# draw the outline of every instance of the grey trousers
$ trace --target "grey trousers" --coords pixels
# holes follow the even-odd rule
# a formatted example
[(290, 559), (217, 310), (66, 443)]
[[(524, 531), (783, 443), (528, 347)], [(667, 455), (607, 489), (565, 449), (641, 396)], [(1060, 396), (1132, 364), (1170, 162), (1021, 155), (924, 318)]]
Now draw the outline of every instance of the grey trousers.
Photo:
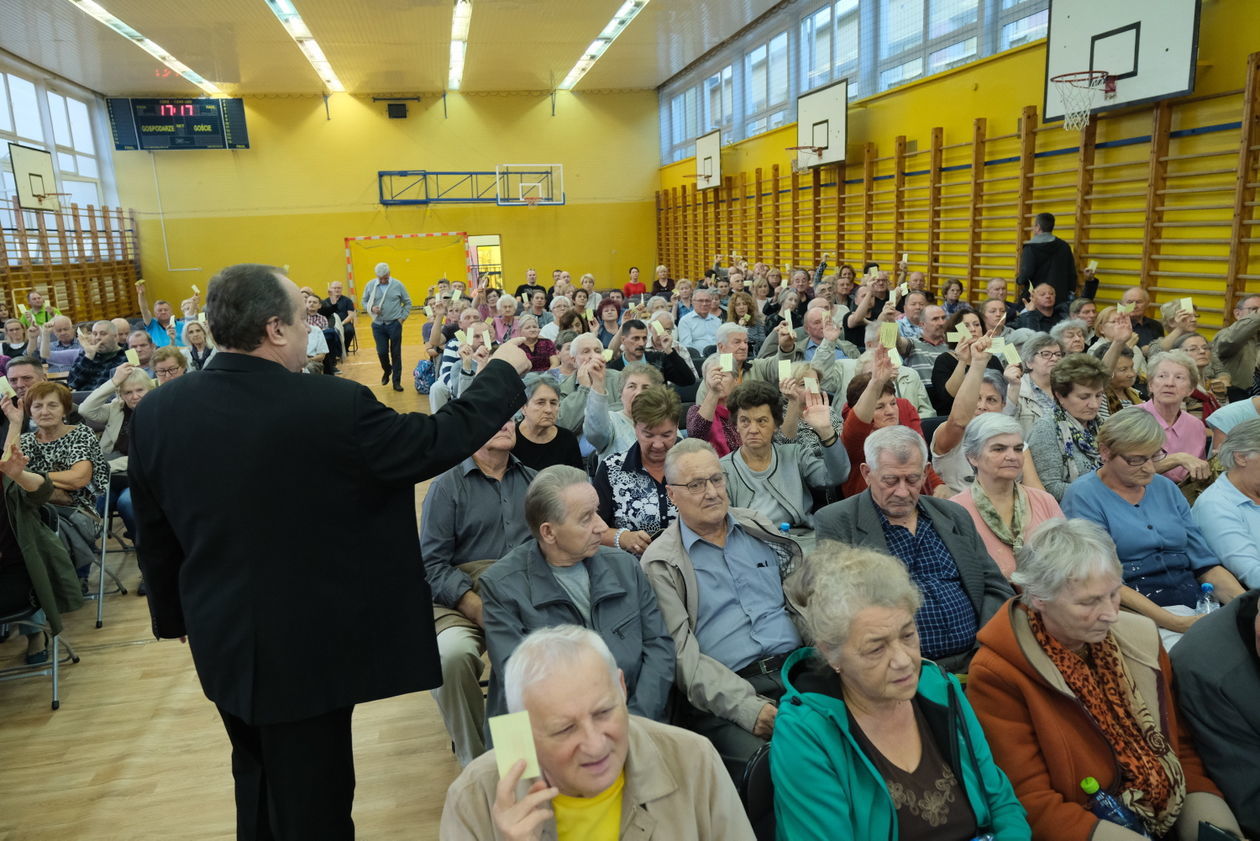
[(457, 626), (440, 631), (437, 637), (441, 666), (443, 685), (431, 691), (447, 730), (454, 744), (455, 754), (462, 768), (486, 750), (483, 734), (485, 714), (485, 704), (480, 681), (486, 666), (481, 656), (485, 651), (484, 634), (479, 630)]

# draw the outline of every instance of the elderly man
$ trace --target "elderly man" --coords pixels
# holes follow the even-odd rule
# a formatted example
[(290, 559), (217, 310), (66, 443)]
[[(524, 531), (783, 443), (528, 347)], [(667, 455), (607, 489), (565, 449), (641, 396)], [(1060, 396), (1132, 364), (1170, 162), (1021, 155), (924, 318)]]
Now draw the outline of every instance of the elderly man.
[(1248, 294), (1239, 299), (1233, 308), (1234, 322), (1217, 333), (1213, 343), (1214, 354), (1231, 378), (1232, 383), (1229, 390), (1229, 400), (1233, 402), (1247, 399), (1256, 379), (1257, 366), (1260, 361), (1260, 294)]
[(1014, 592), (985, 548), (967, 511), (955, 502), (919, 495), (928, 455), (924, 438), (905, 426), (890, 426), (875, 431), (864, 441), (865, 462), (859, 467), (869, 487), (859, 495), (828, 505), (815, 515), (817, 540), (829, 539), (870, 548), (900, 557), (923, 594), (923, 604), (916, 617), (923, 655), (951, 671), (965, 672), (976, 649), (976, 633)]
[(1007, 282), (1000, 279), (992, 279), (986, 283), (986, 291), (988, 299), (998, 300), (1004, 302), (1007, 324), (1013, 324), (1022, 311), (1017, 305), (1007, 301)]
[(1208, 546), (1220, 561), (1244, 586), (1252, 589), (1260, 588), (1260, 549), (1255, 536), (1260, 533), (1260, 419), (1255, 418), (1234, 425), (1216, 453), (1225, 471), (1199, 495), (1192, 508), (1192, 517)]
[(1164, 336), (1165, 331), (1161, 322), (1155, 319), (1148, 318), (1146, 314), (1150, 306), (1150, 296), (1145, 290), (1139, 287), (1130, 287), (1122, 294), (1122, 304), (1133, 307), (1128, 314), (1134, 331), (1138, 338), (1138, 347), (1144, 350), (1153, 342)]
[(37, 325), (42, 326), (61, 314), (60, 310), (51, 306), (43, 294), (37, 290), (31, 290), (27, 296), (28, 309), (22, 316), (20, 320), (24, 326), (29, 327)]
[[(48, 380), (43, 365), (39, 358), (28, 356), (18, 356), (9, 361), (5, 376), (14, 391), (14, 402), (21, 407), (27, 392), (32, 385)], [(0, 418), (0, 441), (7, 435), (10, 422), (6, 415)], [(21, 432), (35, 431), (35, 427), (27, 414)], [(77, 409), (72, 411), (72, 416), (65, 419), (68, 424), (78, 423)]]
[[(151, 312), (147, 299), (147, 283), (137, 282), (136, 287), (143, 328), (150, 337), (154, 348), (170, 345), (182, 346), (182, 333), (183, 321), (175, 318), (171, 304), (165, 300), (155, 301)], [(174, 332), (174, 341), (171, 336), (172, 328)]]
[(82, 352), (74, 362), (69, 373), (67, 381), (69, 387), (76, 391), (90, 391), (96, 389), (110, 378), (114, 369), (125, 360), (125, 351), (119, 347), (117, 327), (110, 321), (98, 321), (93, 325), (92, 332), (82, 338)]
[[(771, 333), (770, 339), (779, 338), (781, 351), (773, 357), (750, 360), (747, 328), (738, 324), (726, 322), (716, 332), (715, 356), (730, 353), (733, 366), (734, 379), (732, 387), (746, 381), (753, 380), (774, 384), (779, 383), (778, 362), (783, 361), (795, 361), (800, 359), (800, 352), (794, 352), (794, 334), (783, 324)], [(696, 403), (702, 403), (709, 389), (707, 382), (702, 381), (696, 391)]]
[(763, 343), (758, 356), (763, 358), (774, 355), (777, 349), (779, 355), (789, 355), (794, 360), (813, 361), (824, 342), (829, 343), (829, 355), (835, 359), (856, 358), (860, 353), (858, 347), (842, 338), (843, 333), (838, 324), (833, 332), (828, 325), (835, 325), (827, 310), (821, 307), (811, 307), (806, 310), (801, 326), (795, 329), (791, 343), (786, 346), (779, 331), (771, 331)]
[[(661, 371), (663, 380), (684, 387), (695, 383), (695, 374), (673, 345), (673, 339), (664, 328), (652, 328), (653, 335), (649, 338), (649, 326), (639, 319), (630, 319), (623, 322), (610, 347), (614, 352), (614, 356), (607, 366), (610, 370), (621, 371), (628, 365), (638, 362), (645, 362)], [(650, 338), (657, 349), (649, 350), (647, 346)]]
[(480, 682), (484, 667), (485, 638), (481, 598), (477, 591), (478, 578), (492, 562), (530, 539), (523, 512), (526, 492), (537, 472), (521, 464), (510, 452), (516, 443), (515, 423), (509, 419), (479, 450), (434, 481), (424, 498), (420, 542), (427, 578), (432, 593), (443, 684), (432, 692), (452, 741), (457, 759), (463, 767), (483, 752), (484, 704)]
[(913, 341), (922, 337), (924, 328), (922, 317), (928, 302), (926, 293), (920, 290), (912, 290), (906, 294), (899, 303), (903, 309), (904, 316), (896, 321), (900, 335), (909, 340)]
[(715, 334), (722, 322), (720, 317), (714, 313), (716, 294), (711, 290), (701, 288), (694, 291), (692, 298), (692, 311), (683, 316), (678, 322), (678, 341), (685, 347), (702, 356), (709, 347), (715, 344)]
[(343, 294), (343, 284), (339, 281), (334, 281), (328, 284), (328, 296), (322, 299), (319, 312), (327, 318), (331, 325), (334, 314), (339, 318), (343, 326), (343, 331), (347, 347), (355, 337), (355, 303), (353, 299)]
[[(1056, 220), (1052, 214), (1043, 212), (1034, 217), (1032, 229), (1033, 235), (1023, 248), (1016, 282), (1019, 289), (1033, 289), (1044, 282), (1054, 289), (1057, 300), (1065, 304), (1075, 296), (1077, 288), (1077, 271), (1071, 247), (1064, 241), (1053, 235)], [(1086, 281), (1083, 296), (1093, 298), (1098, 282), (1088, 270), (1084, 273)]]
[(372, 331), (378, 357), (382, 369), (381, 386), (388, 384), (392, 378), (394, 391), (404, 391), (401, 385), (402, 369), (402, 339), (404, 323), (411, 313), (412, 301), (406, 288), (401, 281), (391, 276), (390, 266), (382, 261), (375, 266), (376, 281), (369, 281), (363, 295), (363, 308), (371, 317)]
[(72, 321), (64, 315), (57, 315), (42, 325), (39, 353), (40, 357), (48, 362), (49, 370), (55, 372), (69, 372), (82, 349)]
[(604, 348), (598, 337), (590, 333), (582, 333), (571, 342), (569, 351), (575, 368), (574, 375), (565, 377), (559, 384), (561, 403), (556, 424), (581, 435), (589, 394), (592, 384), (591, 369), (597, 366), (603, 369), (604, 386), (609, 397), (608, 407), (611, 412), (621, 409), (620, 396), (622, 391), (621, 372), (609, 368), (602, 356)]
[(946, 325), (948, 318), (943, 308), (937, 305), (931, 305), (923, 308), (921, 320), (921, 335), (912, 342), (912, 351), (907, 355), (903, 355), (904, 363), (918, 374), (925, 389), (931, 384), (933, 366), (938, 355), (949, 350), (946, 338)]
[(636, 558), (623, 550), (600, 545), (607, 526), (598, 515), (599, 495), (583, 470), (559, 464), (539, 472), (525, 494), (524, 515), (532, 539), (509, 552), (480, 576), (484, 632), (492, 670), (487, 702), (489, 714), (501, 714), (507, 709), (503, 683), (504, 667), (528, 632), (555, 624), (578, 623), (597, 632), (609, 647), (626, 678), (629, 707), (635, 714), (658, 720), (663, 718), (674, 671), (675, 654), (652, 589)]
[(1194, 623), (1170, 653), (1179, 712), (1187, 721), (1200, 756), (1248, 838), (1260, 837), (1260, 660), (1260, 616), (1257, 609), (1260, 590), (1253, 589)]
[(729, 507), (723, 470), (711, 444), (694, 438), (680, 442), (666, 455), (665, 472), (669, 496), (679, 514), (641, 557), (677, 651), (676, 685), (686, 703), (678, 714), (688, 729), (710, 738), (734, 779), (739, 779), (749, 758), (772, 735), (778, 702), (784, 690), (779, 670), (788, 655), (801, 645), (800, 615), (785, 596), (785, 582), (801, 561), (801, 547), (758, 513)]
[(622, 839), (629, 841), (752, 841), (755, 837), (734, 788), (710, 745), (693, 733), (630, 714), (625, 677), (603, 639), (596, 633), (569, 624), (538, 630), (523, 639), (506, 668), (505, 683), (509, 710), (528, 713), (541, 778), (528, 785), (522, 782), (525, 762), (518, 759), (503, 778), (499, 775), (495, 753), (489, 753), (468, 766), (447, 792), (439, 834), (443, 841), (532, 841), (542, 838)]
[(1041, 283), (1034, 288), (1027, 308), (1010, 327), (1021, 328), (1047, 333), (1057, 324), (1066, 318), (1066, 306), (1056, 306), (1056, 292), (1054, 287), (1047, 283)]

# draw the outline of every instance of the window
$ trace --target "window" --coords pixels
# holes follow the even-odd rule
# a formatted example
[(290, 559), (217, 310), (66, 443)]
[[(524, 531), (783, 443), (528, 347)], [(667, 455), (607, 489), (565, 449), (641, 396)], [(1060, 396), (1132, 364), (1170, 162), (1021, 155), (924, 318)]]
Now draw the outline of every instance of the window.
[(832, 10), (830, 6), (826, 6), (804, 20), (801, 26), (801, 90), (810, 90), (830, 81), (833, 62), (833, 31)]
[(929, 55), (928, 62), (928, 73), (937, 73), (968, 62), (975, 59), (977, 48), (977, 39), (974, 37), (934, 52)]
[(978, 18), (979, 0), (930, 0), (929, 37), (932, 39), (949, 35), (960, 29), (975, 25)]
[(1000, 49), (1004, 50), (1012, 48), (1046, 36), (1048, 27), (1048, 10), (1044, 10), (1030, 16), (1017, 20), (1002, 27), (1000, 38)]
[(733, 68), (729, 65), (709, 78), (704, 83), (704, 133), (733, 124)]
[(918, 46), (923, 41), (924, 7), (923, 0), (882, 0), (880, 20), (880, 58), (890, 58)]
[(39, 115), (38, 100), (34, 83), (12, 74), (6, 74), (8, 85), (10, 105), (12, 109), (14, 131), (19, 139), (40, 142), (44, 136)]

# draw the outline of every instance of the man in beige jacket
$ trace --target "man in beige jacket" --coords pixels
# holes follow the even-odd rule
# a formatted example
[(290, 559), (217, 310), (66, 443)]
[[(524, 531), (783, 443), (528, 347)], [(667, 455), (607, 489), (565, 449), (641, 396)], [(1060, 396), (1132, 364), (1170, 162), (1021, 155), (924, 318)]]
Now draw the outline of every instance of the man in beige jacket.
[(514, 712), (527, 710), (541, 775), (530, 783), (522, 780), (525, 763), (520, 758), (501, 779), (494, 750), (472, 761), (448, 791), (439, 829), (443, 841), (498, 839), (502, 841), (556, 841), (559, 827), (588, 839), (669, 839), (673, 841), (753, 841), (754, 835), (734, 788), (712, 746), (700, 736), (627, 713), (625, 681), (604, 641), (594, 632), (571, 624), (538, 630), (524, 639), (507, 662), (504, 679), (508, 708)]

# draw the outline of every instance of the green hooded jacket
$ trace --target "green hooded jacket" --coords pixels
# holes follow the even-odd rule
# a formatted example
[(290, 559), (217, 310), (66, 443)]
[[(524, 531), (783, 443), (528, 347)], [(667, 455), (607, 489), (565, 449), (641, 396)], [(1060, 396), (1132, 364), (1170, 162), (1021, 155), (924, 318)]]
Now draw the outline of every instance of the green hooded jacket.
[(3, 482), (5, 505), (10, 526), (21, 549), (37, 600), (47, 617), (47, 622), (55, 635), (62, 631), (61, 614), (78, 609), (83, 605), (82, 589), (74, 566), (64, 545), (58, 535), (43, 522), (40, 510), (53, 494), (52, 481), (45, 476), (43, 486), (29, 493), (5, 475)]

